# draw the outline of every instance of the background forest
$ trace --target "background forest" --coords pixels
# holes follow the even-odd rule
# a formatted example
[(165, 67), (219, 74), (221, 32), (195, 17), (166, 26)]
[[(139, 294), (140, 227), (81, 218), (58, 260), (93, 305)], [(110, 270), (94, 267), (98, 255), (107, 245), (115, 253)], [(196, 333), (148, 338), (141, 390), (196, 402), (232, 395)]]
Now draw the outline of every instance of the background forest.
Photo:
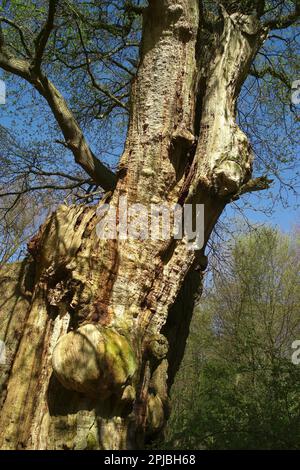
[(264, 226), (229, 241), (222, 249), (223, 259), (222, 267), (215, 261), (211, 282), (207, 287), (204, 299), (196, 310), (184, 359), (172, 390), (172, 403), (173, 409), (167, 432), (167, 442), (172, 448), (203, 449), (300, 449), (300, 365), (292, 364), (292, 344), (300, 335), (300, 288), (299, 277), (300, 259), (299, 230), (286, 235), (276, 229)]

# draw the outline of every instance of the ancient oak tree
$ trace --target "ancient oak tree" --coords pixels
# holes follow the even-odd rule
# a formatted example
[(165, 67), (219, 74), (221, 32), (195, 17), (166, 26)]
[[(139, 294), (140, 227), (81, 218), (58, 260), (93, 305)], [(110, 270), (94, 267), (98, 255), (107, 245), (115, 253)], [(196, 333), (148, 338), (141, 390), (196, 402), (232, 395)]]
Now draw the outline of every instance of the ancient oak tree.
[[(252, 179), (253, 153), (248, 137), (239, 126), (236, 115), (238, 97), (256, 56), (271, 30), (288, 28), (297, 22), (300, 12), (300, 2), (228, 1), (202, 2), (198, 0), (149, 0), (147, 5), (116, 2), (128, 16), (122, 28), (129, 32), (134, 18), (143, 18), (138, 66), (130, 80), (130, 101), (126, 101), (117, 87), (113, 92), (99, 84), (90, 57), (96, 53), (86, 34), (85, 24), (93, 41), (99, 33), (96, 13), (107, 1), (86, 2), (82, 7), (73, 2), (51, 0), (25, 4), (39, 4), (42, 17), (21, 26), (15, 7), (2, 6), (0, 21), (0, 66), (6, 73), (15, 75), (31, 85), (45, 101), (62, 133), (64, 146), (72, 152), (76, 163), (86, 173), (90, 183), (103, 188), (104, 192), (98, 206), (108, 203), (118, 211), (120, 198), (127, 197), (128, 204), (205, 205), (204, 247), (197, 250), (190, 250), (184, 238), (163, 240), (119, 239), (99, 239), (97, 232), (98, 215), (94, 204), (62, 205), (48, 217), (28, 246), (28, 254), (23, 262), (4, 266), (1, 272), (1, 332), (5, 331), (9, 360), (1, 377), (0, 449), (127, 449), (140, 448), (163, 432), (169, 411), (168, 394), (183, 355), (193, 308), (194, 296), (199, 294), (206, 265), (205, 246), (225, 206), (245, 192), (266, 189), (270, 183), (265, 176)], [(68, 103), (68, 96), (55, 82), (55, 67), (62, 63), (72, 69), (68, 62), (76, 59), (75, 49), (63, 43), (60, 30), (71, 37), (75, 30), (82, 61), (73, 65), (73, 72), (83, 71), (94, 87), (115, 107), (130, 110), (126, 144), (116, 172), (109, 170), (96, 156), (87, 142), (80, 119)], [(120, 34), (117, 19), (114, 25), (101, 24), (103, 34)], [(119, 64), (120, 69), (127, 74), (125, 65)]]

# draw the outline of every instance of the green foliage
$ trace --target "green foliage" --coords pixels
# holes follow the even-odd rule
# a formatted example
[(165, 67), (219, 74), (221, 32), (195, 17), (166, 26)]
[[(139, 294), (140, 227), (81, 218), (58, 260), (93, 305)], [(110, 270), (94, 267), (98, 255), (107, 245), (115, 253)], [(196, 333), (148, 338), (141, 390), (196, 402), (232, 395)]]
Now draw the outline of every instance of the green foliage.
[(300, 449), (300, 366), (292, 364), (292, 342), (300, 338), (300, 323), (299, 312), (300, 296), (299, 273), (300, 262), (299, 235), (287, 236), (267, 227), (242, 237), (231, 246), (229, 266), (214, 277), (213, 287), (208, 290), (204, 303), (196, 313), (186, 354), (172, 393), (174, 407), (167, 434), (168, 447), (182, 448), (231, 449)]

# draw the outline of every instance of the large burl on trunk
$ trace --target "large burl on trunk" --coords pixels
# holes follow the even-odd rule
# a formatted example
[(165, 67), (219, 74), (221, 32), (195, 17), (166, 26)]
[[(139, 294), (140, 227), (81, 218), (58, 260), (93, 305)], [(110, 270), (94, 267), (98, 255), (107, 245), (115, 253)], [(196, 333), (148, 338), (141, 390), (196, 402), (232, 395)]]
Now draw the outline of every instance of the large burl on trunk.
[[(4, 269), (21, 275), (15, 280), (1, 269), (1, 334), (7, 338), (11, 367), (1, 379), (0, 449), (138, 449), (162, 432), (169, 413), (168, 394), (183, 354), (195, 297), (201, 290), (202, 273), (205, 268), (204, 248), (198, 251), (189, 250), (185, 240), (100, 240), (95, 229), (99, 220), (94, 207), (62, 206), (49, 217), (29, 246), (29, 256), (23, 263)], [(251, 177), (252, 152), (246, 136), (238, 127), (235, 117), (236, 101), (249, 66), (267, 34), (253, 13), (222, 11), (221, 19), (211, 28), (203, 24), (197, 0), (152, 0), (145, 11), (139, 70), (132, 84), (131, 113), (125, 150), (120, 162), (117, 185), (102, 201), (116, 207), (117, 213), (120, 198), (126, 196), (129, 204), (205, 204), (205, 245), (225, 205), (240, 193)]]

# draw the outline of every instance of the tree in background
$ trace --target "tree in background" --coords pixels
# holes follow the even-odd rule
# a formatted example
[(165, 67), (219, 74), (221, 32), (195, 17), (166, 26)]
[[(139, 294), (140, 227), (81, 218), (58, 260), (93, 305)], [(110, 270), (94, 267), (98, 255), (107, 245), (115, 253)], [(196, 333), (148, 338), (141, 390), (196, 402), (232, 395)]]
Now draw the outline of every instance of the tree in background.
[(300, 337), (300, 324), (299, 313), (300, 297), (299, 274), (300, 267), (299, 234), (284, 235), (274, 229), (262, 228), (241, 237), (232, 243), (229, 249), (229, 262), (227, 270), (218, 271), (213, 280), (213, 286), (207, 290), (204, 303), (197, 309), (186, 354), (172, 393), (174, 408), (168, 429), (169, 440), (177, 447), (219, 449), (300, 449), (300, 367), (292, 363), (292, 343)]
[[(66, 191), (72, 190), (76, 204), (64, 204), (49, 216), (29, 245), (29, 255), (20, 268), (5, 274), (2, 284), (10, 283), (10, 289), (3, 287), (1, 315), (11, 318), (5, 325), (4, 337), (10, 345), (10, 368), (3, 383), (0, 420), (0, 447), (11, 449), (81, 449), (85, 448), (126, 449), (140, 447), (163, 431), (169, 412), (168, 392), (182, 358), (193, 309), (194, 294), (198, 293), (207, 262), (204, 251), (214, 227), (225, 207), (247, 193), (269, 188), (271, 173), (282, 179), (282, 167), (293, 163), (289, 153), (293, 147), (293, 116), (288, 105), (289, 118), (283, 127), (289, 136), (288, 146), (279, 148), (285, 156), (278, 155), (280, 136), (268, 133), (286, 114), (286, 106), (290, 101), (290, 84), (296, 69), (295, 52), (298, 46), (295, 28), (300, 15), (299, 1), (249, 1), (149, 0), (148, 4), (123, 1), (26, 0), (1, 3), (0, 68), (24, 90), (33, 92), (39, 122), (41, 115), (47, 125), (47, 133), (41, 133), (38, 125), (31, 125), (29, 137), (24, 133), (21, 151), (14, 145), (3, 166), (0, 197), (8, 202), (0, 211), (12, 210), (26, 195), (50, 190), (54, 201), (66, 202)], [(95, 204), (90, 204), (90, 194), (97, 192), (99, 207), (106, 203), (117, 209), (122, 196), (126, 196), (129, 204), (205, 204), (204, 247), (196, 251), (188, 249), (185, 239), (152, 240), (134, 239), (99, 240), (96, 229), (98, 221)], [(250, 85), (263, 83), (259, 102), (263, 105), (271, 79), (279, 83), (282, 106), (271, 114), (254, 122), (242, 105), (237, 119), (238, 100), (241, 95), (249, 97), (248, 110), (254, 106)], [(128, 128), (124, 152), (120, 148), (120, 138), (106, 140), (101, 123), (108, 117), (111, 135), (119, 137), (123, 116)], [(100, 160), (101, 148), (113, 153), (119, 145), (121, 156), (115, 172)], [(18, 135), (19, 118), (9, 123)], [(257, 160), (249, 139), (254, 134)], [(274, 123), (272, 127), (260, 124), (267, 118)], [(30, 109), (27, 120), (35, 119)], [(15, 281), (15, 302), (11, 290)]]

